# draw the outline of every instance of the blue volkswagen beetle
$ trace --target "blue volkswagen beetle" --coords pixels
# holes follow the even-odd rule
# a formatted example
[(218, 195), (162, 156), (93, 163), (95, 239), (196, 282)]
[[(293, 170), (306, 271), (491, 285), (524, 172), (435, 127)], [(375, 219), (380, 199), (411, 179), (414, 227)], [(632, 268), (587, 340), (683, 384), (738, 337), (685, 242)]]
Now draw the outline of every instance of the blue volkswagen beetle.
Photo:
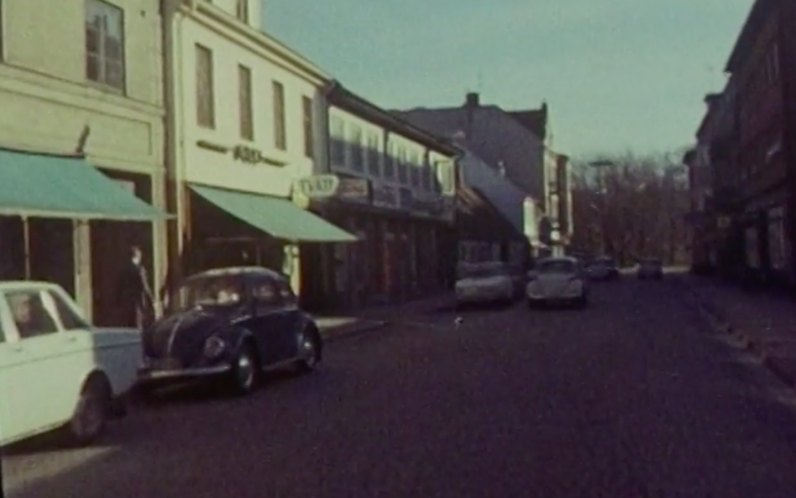
[(146, 390), (166, 384), (205, 379), (223, 379), (235, 393), (246, 394), (255, 389), (259, 376), (264, 372), (294, 365), (305, 371), (312, 371), (321, 360), (323, 344), (318, 327), (312, 318), (298, 307), (297, 299), (285, 278), (276, 272), (261, 267), (240, 267), (212, 270), (190, 276), (171, 298), (165, 316), (143, 332), (144, 366), (140, 373), (140, 384)]

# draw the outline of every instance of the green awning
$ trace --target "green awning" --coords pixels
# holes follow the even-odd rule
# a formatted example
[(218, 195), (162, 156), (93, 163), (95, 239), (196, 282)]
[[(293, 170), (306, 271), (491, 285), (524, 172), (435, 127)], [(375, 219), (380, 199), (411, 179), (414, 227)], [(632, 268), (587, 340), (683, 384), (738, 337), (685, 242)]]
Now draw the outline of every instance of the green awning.
[(51, 155), (0, 149), (0, 215), (82, 219), (104, 219), (138, 221), (148, 221), (169, 217), (165, 213), (140, 200), (122, 186), (116, 183), (80, 157)]
[(206, 200), (241, 220), (274, 237), (294, 242), (356, 242), (357, 237), (286, 200), (262, 195), (227, 190), (191, 184), (190, 188)]

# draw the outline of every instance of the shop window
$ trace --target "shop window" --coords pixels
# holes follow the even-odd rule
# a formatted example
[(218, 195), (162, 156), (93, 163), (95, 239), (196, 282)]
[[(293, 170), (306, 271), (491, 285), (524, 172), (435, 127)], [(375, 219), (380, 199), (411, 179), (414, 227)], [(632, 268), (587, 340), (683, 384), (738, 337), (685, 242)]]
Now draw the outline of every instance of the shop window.
[(124, 18), (122, 9), (109, 3), (99, 0), (86, 0), (85, 24), (86, 36), (86, 74), (88, 79), (120, 90), (124, 89), (125, 74), (124, 51)]
[(413, 187), (419, 187), (420, 183), (420, 165), (418, 153), (416, 151), (412, 151), (410, 156), (409, 163), (409, 172), (410, 182)]
[(403, 184), (407, 184), (408, 180), (407, 159), (405, 147), (399, 145), (398, 150), (397, 165), (398, 177), (398, 181)]
[(212, 53), (210, 49), (198, 44), (196, 46), (196, 76), (197, 86), (196, 90), (197, 100), (197, 121), (200, 126), (208, 128), (215, 128), (214, 101), (213, 74), (213, 62)]
[(392, 141), (388, 141), (386, 149), (384, 156), (384, 170), (383, 174), (385, 178), (392, 179), (395, 177), (395, 166), (396, 154), (395, 145)]
[(275, 146), (281, 150), (286, 150), (287, 146), (287, 142), (285, 122), (285, 104), (284, 85), (274, 80), (272, 84), (273, 92), (274, 126), (275, 134)]
[(333, 116), (330, 121), (331, 149), (331, 157), (333, 165), (340, 168), (345, 167), (345, 123), (339, 116)]
[(379, 156), (380, 158), (379, 149), (379, 134), (373, 132), (368, 135), (367, 145), (368, 167), (369, 174), (373, 176), (378, 176), (381, 174)]

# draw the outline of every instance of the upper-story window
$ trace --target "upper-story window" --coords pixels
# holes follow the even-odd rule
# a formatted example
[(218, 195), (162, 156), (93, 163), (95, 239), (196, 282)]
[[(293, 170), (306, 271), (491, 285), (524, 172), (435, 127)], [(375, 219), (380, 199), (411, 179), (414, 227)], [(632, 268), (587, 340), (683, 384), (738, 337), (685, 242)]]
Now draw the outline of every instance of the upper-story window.
[(381, 175), (380, 166), (379, 139), (379, 134), (376, 132), (371, 132), (368, 134), (367, 145), (367, 153), (368, 171), (370, 175), (377, 176)]
[(247, 66), (239, 65), (238, 71), (239, 75), (239, 87), (240, 127), (241, 137), (247, 140), (254, 140), (253, 118), (252, 95), (252, 91), (251, 70)]
[(385, 140), (386, 143), (384, 157), (384, 170), (383, 174), (385, 178), (392, 179), (395, 177), (395, 172), (396, 150), (396, 146), (394, 142), (389, 135), (385, 135), (386, 139)]
[(779, 81), (780, 74), (779, 53), (778, 45), (775, 41), (772, 45), (766, 57), (766, 74), (769, 83), (775, 83)]
[(337, 116), (332, 116), (330, 119), (330, 137), (331, 135), (330, 152), (331, 158), (333, 166), (342, 167), (345, 165), (345, 125), (343, 119)]
[(405, 184), (408, 182), (407, 165), (407, 158), (406, 149), (404, 145), (399, 145), (397, 152), (398, 180), (400, 183)]
[(421, 176), (422, 188), (427, 191), (431, 190), (432, 182), (432, 175), (430, 165), (430, 155), (428, 151), (426, 151), (423, 158), (423, 162), (421, 172)]
[(349, 146), (351, 147), (351, 166), (355, 171), (364, 172), (364, 163), (362, 141), (362, 131), (361, 127), (357, 125), (353, 125), (351, 128), (350, 142)]
[(286, 150), (287, 146), (287, 142), (285, 122), (285, 105), (284, 86), (279, 82), (273, 80), (273, 99), (274, 119), (275, 141), (275, 146), (281, 150)]
[(86, 17), (85, 21), (86, 33), (86, 75), (89, 80), (101, 83), (120, 90), (124, 90), (125, 75), (124, 52), (124, 14), (122, 9), (109, 3), (99, 0), (86, 0)]
[(210, 128), (215, 128), (214, 105), (213, 76), (213, 65), (212, 52), (206, 47), (196, 44), (196, 74), (197, 116), (197, 122), (199, 126)]
[(409, 172), (410, 182), (413, 187), (417, 188), (420, 184), (420, 164), (419, 155), (416, 150), (412, 150), (409, 157)]
[(0, 0), (0, 61), (4, 60), (4, 38), (3, 23), (4, 25), (3, 14), (4, 4), (3, 0)]
[(303, 121), (304, 137), (304, 152), (306, 157), (310, 158), (314, 158), (314, 143), (313, 120), (313, 102), (311, 98), (303, 95), (302, 100)]
[(244, 22), (248, 23), (249, 19), (249, 4), (248, 0), (236, 0), (236, 14), (237, 18)]

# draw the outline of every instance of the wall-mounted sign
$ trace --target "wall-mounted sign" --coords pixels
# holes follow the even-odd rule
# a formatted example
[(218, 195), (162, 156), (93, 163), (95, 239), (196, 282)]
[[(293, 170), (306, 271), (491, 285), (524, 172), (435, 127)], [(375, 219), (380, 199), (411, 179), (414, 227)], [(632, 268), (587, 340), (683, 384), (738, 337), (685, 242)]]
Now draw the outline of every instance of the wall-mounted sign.
[(231, 149), (234, 160), (238, 160), (245, 163), (252, 164), (267, 164), (280, 167), (286, 165), (286, 162), (266, 156), (262, 151), (245, 145), (239, 145), (230, 147), (205, 140), (197, 140), (196, 145), (201, 148), (222, 154), (227, 154)]
[(335, 196), (343, 200), (355, 202), (369, 202), (371, 192), (370, 183), (367, 179), (355, 178), (344, 178), (339, 180), (339, 184)]
[(260, 150), (244, 145), (237, 145), (232, 150), (233, 158), (249, 164), (259, 164), (263, 163), (276, 166), (283, 166), (287, 163), (266, 157)]
[(308, 198), (312, 199), (327, 198), (334, 196), (338, 190), (340, 183), (340, 179), (335, 175), (313, 175), (308, 177), (302, 178), (296, 181), (296, 187), (299, 192)]
[(399, 208), (399, 199), (398, 190), (394, 187), (388, 185), (378, 184), (373, 184), (372, 202), (374, 206), (386, 208)]

